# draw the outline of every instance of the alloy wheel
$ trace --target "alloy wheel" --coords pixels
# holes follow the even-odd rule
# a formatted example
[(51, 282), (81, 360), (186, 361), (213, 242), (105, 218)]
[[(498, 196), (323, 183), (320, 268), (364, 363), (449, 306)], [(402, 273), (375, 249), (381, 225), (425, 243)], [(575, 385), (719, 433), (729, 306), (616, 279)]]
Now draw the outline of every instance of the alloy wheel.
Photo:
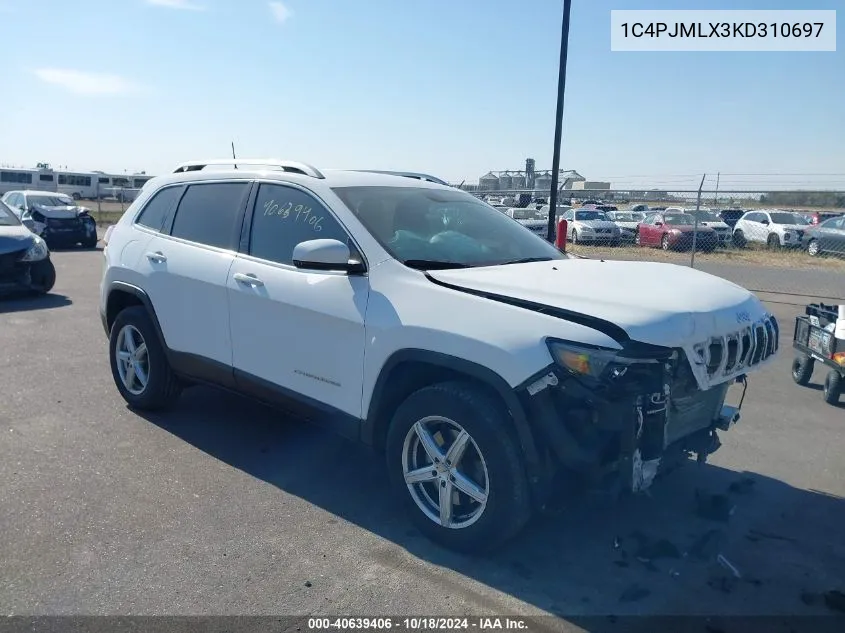
[(116, 343), (116, 359), (118, 373), (125, 389), (130, 393), (137, 396), (143, 393), (149, 381), (149, 359), (147, 347), (143, 337), (138, 329), (132, 325), (125, 325), (119, 332)]
[(405, 438), (402, 454), (403, 476), (409, 492), (416, 505), (431, 521), (445, 528), (454, 529), (466, 528), (476, 522), (484, 513), (488, 498), (490, 485), (487, 466), (479, 448), (468, 432), (454, 420), (439, 416), (428, 416), (416, 422), (409, 430)]

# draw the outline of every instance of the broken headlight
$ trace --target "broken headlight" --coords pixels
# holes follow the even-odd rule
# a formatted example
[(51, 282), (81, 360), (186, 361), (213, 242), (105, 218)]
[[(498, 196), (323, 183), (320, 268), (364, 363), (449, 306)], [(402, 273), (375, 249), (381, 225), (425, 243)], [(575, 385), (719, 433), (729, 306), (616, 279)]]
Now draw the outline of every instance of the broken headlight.
[(573, 374), (597, 379), (601, 378), (608, 366), (618, 358), (618, 350), (613, 350), (602, 348), (581, 346), (572, 343), (553, 340), (549, 340), (548, 344), (551, 355), (559, 366)]
[(34, 235), (34, 242), (21, 259), (20, 262), (35, 262), (43, 260), (48, 256), (49, 252), (45, 242), (41, 237)]

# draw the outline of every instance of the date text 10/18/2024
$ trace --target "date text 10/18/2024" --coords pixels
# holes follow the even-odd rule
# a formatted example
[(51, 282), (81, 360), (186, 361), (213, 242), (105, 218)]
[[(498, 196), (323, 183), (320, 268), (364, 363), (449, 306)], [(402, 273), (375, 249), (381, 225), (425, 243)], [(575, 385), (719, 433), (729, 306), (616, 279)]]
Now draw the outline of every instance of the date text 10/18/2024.
[(515, 630), (528, 631), (529, 627), (525, 619), (505, 617), (376, 617), (372, 618), (350, 617), (343, 617), (337, 618), (326, 617), (322, 618), (308, 618), (308, 631), (351, 630), (368, 630), (429, 631), (468, 630), (493, 631), (498, 630)]

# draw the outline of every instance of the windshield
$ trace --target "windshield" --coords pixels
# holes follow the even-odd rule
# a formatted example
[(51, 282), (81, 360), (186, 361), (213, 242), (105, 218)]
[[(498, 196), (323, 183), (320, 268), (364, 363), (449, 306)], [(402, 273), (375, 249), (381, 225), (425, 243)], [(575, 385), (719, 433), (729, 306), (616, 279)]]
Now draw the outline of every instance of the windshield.
[(575, 219), (578, 221), (594, 221), (592, 220), (608, 221), (609, 219), (606, 213), (602, 211), (594, 210), (589, 210), (585, 211), (577, 211), (575, 214)]
[(688, 214), (693, 216), (697, 216), (700, 222), (721, 222), (721, 218), (713, 212), (702, 210), (696, 211), (692, 210), (687, 212)]
[[(614, 213), (612, 217), (613, 220), (623, 222), (638, 222), (642, 219), (641, 214), (625, 213)], [(641, 217), (634, 217), (639, 216)]]
[(566, 259), (554, 246), (525, 228), (505, 214), (499, 212), (467, 193), (455, 190), (403, 187), (366, 187), (340, 187), (333, 190), (380, 244), (396, 259), (417, 268), (434, 267), (467, 267), (497, 265), (526, 260)]
[(795, 225), (807, 225), (812, 224), (810, 220), (804, 216), (796, 213), (780, 212), (770, 213), (772, 220), (772, 222), (776, 224)]
[(664, 214), (664, 223), (671, 225), (691, 225), (695, 224), (695, 218), (691, 215), (680, 213), (675, 213), (671, 214)]
[(48, 207), (67, 206), (73, 206), (73, 200), (67, 197), (57, 196), (37, 195), (35, 196), (27, 196), (29, 205), (39, 205)]
[(17, 226), (21, 224), (17, 217), (12, 211), (4, 202), (0, 201), (0, 226)]

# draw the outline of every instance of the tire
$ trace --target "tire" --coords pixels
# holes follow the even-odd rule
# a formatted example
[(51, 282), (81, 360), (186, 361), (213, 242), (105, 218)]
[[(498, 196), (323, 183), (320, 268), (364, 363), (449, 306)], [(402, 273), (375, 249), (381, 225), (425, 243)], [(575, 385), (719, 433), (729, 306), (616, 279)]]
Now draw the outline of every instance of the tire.
[(35, 292), (42, 294), (46, 294), (51, 291), (55, 284), (56, 278), (56, 271), (53, 263), (48, 257), (38, 262), (33, 263), (30, 268), (30, 272), (31, 286)]
[(669, 251), (670, 249), (669, 239), (668, 235), (664, 234), (661, 240), (661, 246), (664, 251)]
[(833, 369), (827, 374), (824, 385), (823, 396), (826, 403), (833, 405), (838, 404), (842, 390), (842, 377), (838, 370)]
[(81, 197), (79, 193), (75, 192), (73, 193), (72, 194), (72, 199), (76, 201), (81, 200)]
[[(467, 553), (475, 553), (494, 549), (516, 535), (531, 516), (530, 494), (519, 445), (504, 407), (481, 389), (462, 382), (446, 382), (425, 387), (410, 395), (395, 411), (386, 439), (386, 458), (391, 487), (408, 509), (412, 522), (431, 540), (447, 548)], [(465, 450), (458, 462), (458, 476), (475, 483), (477, 491), (484, 488), (487, 493), (484, 502), (472, 498), (457, 487), (452, 488), (450, 508), (463, 513), (453, 515), (452, 519), (465, 525), (453, 527), (443, 527), (438, 506), (442, 489), (452, 485), (448, 480), (452, 471), (443, 463), (455, 438), (463, 435), (461, 429), (469, 435)], [(426, 429), (428, 438), (440, 437), (443, 450), (438, 445), (440, 468), (424, 450), (418, 432), (418, 422)], [(429, 480), (407, 484), (405, 470), (422, 472)], [(456, 489), (459, 504), (454, 503)], [(426, 473), (430, 463), (432, 467), (431, 473)]]
[(572, 240), (571, 240), (573, 245), (577, 245), (579, 243), (578, 240), (578, 236), (577, 231), (573, 228), (572, 235)]
[(806, 386), (809, 382), (813, 374), (815, 362), (812, 358), (805, 354), (800, 354), (794, 358), (791, 371), (794, 382), (799, 385)]
[(738, 248), (743, 248), (747, 245), (747, 241), (742, 230), (734, 230), (733, 237), (733, 244)]
[[(133, 306), (120, 311), (111, 328), (109, 339), (109, 352), (112, 375), (119, 392), (126, 402), (133, 408), (150, 411), (164, 409), (175, 403), (181, 392), (180, 383), (170, 367), (165, 352), (146, 308), (142, 306)], [(132, 375), (139, 379), (133, 381), (135, 388), (129, 387), (125, 383), (118, 364), (118, 346), (121, 342), (121, 336), (124, 332), (132, 334), (135, 347), (139, 350), (142, 342), (145, 346), (146, 359), (138, 358), (134, 361), (145, 371), (147, 379), (143, 385), (133, 368)], [(129, 370), (124, 365), (124, 373), (128, 376)]]
[(634, 240), (635, 246), (640, 247), (642, 246), (639, 230), (635, 234)]
[(807, 249), (807, 253), (811, 256), (816, 257), (820, 255), (820, 251), (819, 244), (817, 239), (812, 239), (809, 243)]
[(780, 238), (775, 234), (770, 234), (767, 239), (767, 247), (772, 250), (780, 249), (781, 245)]

